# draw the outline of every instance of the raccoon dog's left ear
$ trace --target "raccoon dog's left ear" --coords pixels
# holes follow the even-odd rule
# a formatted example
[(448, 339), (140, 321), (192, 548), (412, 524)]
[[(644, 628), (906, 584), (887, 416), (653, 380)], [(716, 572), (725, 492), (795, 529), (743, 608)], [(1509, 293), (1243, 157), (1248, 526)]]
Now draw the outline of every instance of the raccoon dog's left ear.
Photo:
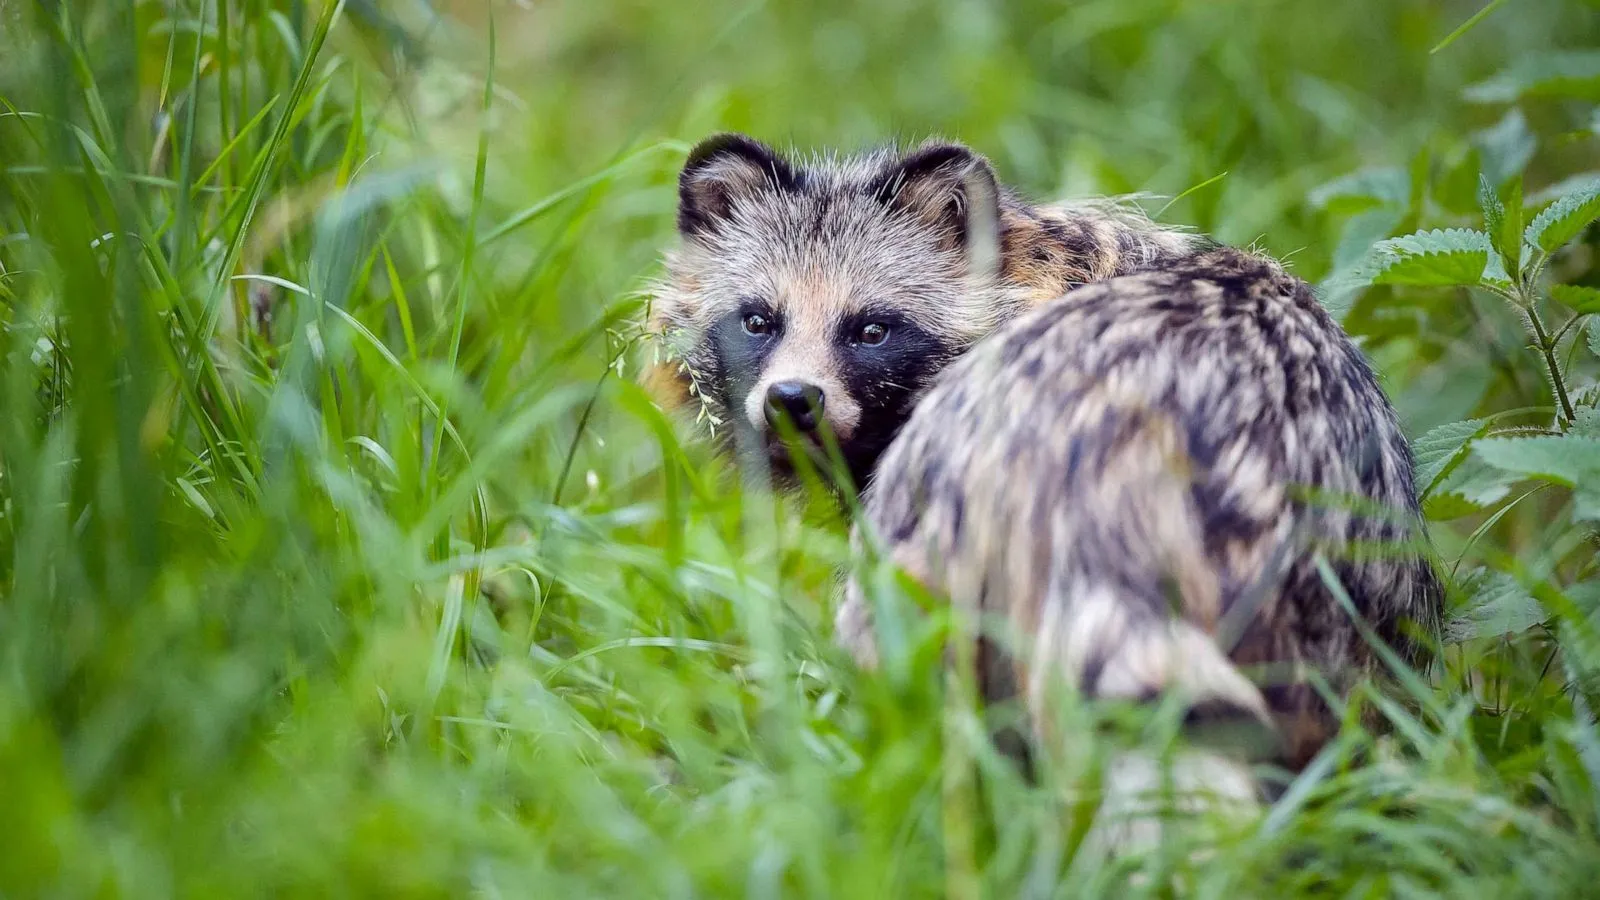
[(789, 162), (769, 146), (743, 134), (721, 133), (705, 138), (689, 152), (679, 178), (678, 227), (683, 236), (691, 237), (717, 230), (730, 218), (737, 198), (756, 194), (764, 190), (797, 190), (800, 175)]
[(940, 231), (953, 249), (967, 249), (972, 244), (976, 228), (996, 229), (999, 215), (999, 192), (997, 179), (988, 161), (967, 147), (954, 143), (936, 142), (925, 145), (887, 166), (872, 182), (869, 188), (878, 200), (893, 208), (915, 215), (927, 225)]

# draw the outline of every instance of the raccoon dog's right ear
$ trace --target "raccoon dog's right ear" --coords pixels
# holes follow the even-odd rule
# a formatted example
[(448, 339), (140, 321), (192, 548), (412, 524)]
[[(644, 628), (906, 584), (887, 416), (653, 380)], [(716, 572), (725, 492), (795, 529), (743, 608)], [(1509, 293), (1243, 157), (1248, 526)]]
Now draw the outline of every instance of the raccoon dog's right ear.
[(691, 237), (715, 230), (730, 218), (735, 198), (766, 190), (796, 190), (799, 184), (799, 175), (792, 165), (769, 146), (745, 135), (734, 133), (720, 133), (704, 139), (689, 152), (679, 178), (678, 228), (683, 235)]
[(974, 226), (991, 235), (998, 220), (999, 189), (994, 170), (985, 158), (961, 144), (933, 140), (886, 167), (869, 185), (869, 190), (882, 203), (915, 216), (928, 226), (939, 230), (953, 249), (971, 249)]

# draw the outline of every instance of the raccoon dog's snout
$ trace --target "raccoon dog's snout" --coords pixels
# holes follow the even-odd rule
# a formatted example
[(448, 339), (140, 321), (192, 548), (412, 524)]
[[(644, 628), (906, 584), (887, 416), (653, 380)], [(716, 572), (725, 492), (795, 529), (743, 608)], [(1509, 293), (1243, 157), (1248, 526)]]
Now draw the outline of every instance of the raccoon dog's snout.
[(765, 418), (769, 426), (776, 429), (781, 418), (787, 416), (797, 430), (807, 433), (814, 431), (822, 420), (825, 394), (819, 386), (805, 381), (789, 380), (773, 383), (767, 390), (764, 409)]

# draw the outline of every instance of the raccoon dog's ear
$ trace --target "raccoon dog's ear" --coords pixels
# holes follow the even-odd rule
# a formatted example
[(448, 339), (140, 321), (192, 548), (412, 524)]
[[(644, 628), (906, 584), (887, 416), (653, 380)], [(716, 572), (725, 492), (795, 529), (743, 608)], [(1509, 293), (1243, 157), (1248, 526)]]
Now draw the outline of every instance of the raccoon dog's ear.
[(765, 190), (795, 191), (799, 185), (799, 174), (790, 163), (765, 144), (742, 134), (722, 133), (704, 139), (689, 152), (679, 178), (678, 228), (684, 236), (694, 236), (716, 230), (730, 217), (735, 199)]
[(968, 248), (974, 226), (993, 229), (998, 221), (999, 209), (998, 183), (992, 167), (982, 156), (959, 144), (937, 142), (925, 145), (886, 167), (869, 185), (869, 189), (878, 200), (893, 208), (916, 216), (930, 227), (938, 230), (952, 249)]

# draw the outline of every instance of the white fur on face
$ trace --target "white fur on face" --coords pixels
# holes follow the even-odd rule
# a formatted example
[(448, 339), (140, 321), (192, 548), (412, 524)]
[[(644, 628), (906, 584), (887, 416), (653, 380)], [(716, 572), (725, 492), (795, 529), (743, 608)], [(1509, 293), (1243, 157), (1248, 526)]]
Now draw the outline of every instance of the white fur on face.
[(823, 419), (838, 441), (849, 441), (860, 423), (862, 410), (858, 400), (852, 396), (840, 374), (836, 358), (825, 339), (817, 339), (803, 332), (792, 336), (786, 335), (768, 359), (763, 372), (744, 399), (743, 412), (750, 425), (760, 433), (768, 431), (764, 408), (768, 390), (775, 382), (796, 381), (817, 386), (823, 393)]

